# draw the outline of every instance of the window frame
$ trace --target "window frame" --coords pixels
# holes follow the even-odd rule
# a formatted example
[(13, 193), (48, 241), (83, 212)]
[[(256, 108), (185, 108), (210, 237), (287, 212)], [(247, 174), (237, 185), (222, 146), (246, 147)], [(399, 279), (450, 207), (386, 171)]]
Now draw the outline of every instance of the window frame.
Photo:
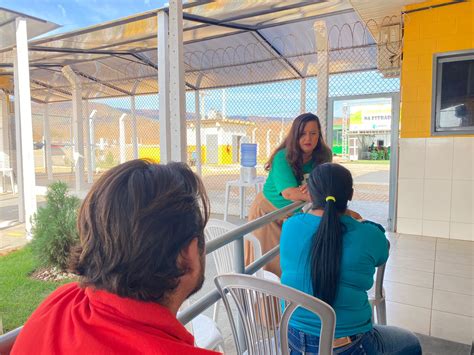
[(470, 49), (470, 50), (447, 52), (434, 54), (433, 59), (432, 101), (431, 122), (431, 136), (438, 136), (463, 135), (474, 135), (474, 126), (466, 127), (455, 127), (443, 128), (439, 127), (441, 99), (441, 90), (437, 90), (441, 87), (441, 83), (443, 71), (443, 63), (455, 62), (463, 60), (474, 60), (474, 50)]

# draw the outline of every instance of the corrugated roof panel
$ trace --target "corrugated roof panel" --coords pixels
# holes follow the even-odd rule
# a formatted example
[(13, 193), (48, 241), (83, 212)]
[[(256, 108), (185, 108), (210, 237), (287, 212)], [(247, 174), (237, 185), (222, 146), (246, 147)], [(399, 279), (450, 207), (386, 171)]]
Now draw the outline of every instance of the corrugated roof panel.
[[(187, 83), (187, 89), (198, 88), (202, 89), (255, 84), (317, 75), (317, 63), (318, 57), (313, 26), (315, 21), (325, 21), (329, 37), (329, 68), (331, 73), (336, 73), (377, 68), (377, 47), (374, 40), (359, 19), (347, 0), (331, 0), (322, 2), (289, 0), (284, 2), (243, 0), (219, 0), (205, 5), (184, 9), (185, 19), (183, 25), (185, 79)], [(109, 97), (126, 96), (130, 94), (150, 94), (158, 92), (157, 71), (157, 11), (152, 11), (60, 35), (29, 42), (33, 49), (30, 53), (32, 68), (31, 73), (33, 97), (37, 100), (60, 101), (70, 99), (70, 83), (62, 76), (61, 67), (69, 64), (80, 76), (84, 97)], [(12, 57), (9, 52), (0, 53), (0, 66), (5, 70), (11, 70)]]
[(388, 1), (384, 0), (349, 0), (352, 5), (364, 22), (373, 22), (369, 28), (373, 36), (378, 43), (379, 39), (379, 34), (380, 26), (392, 24), (399, 24), (401, 20), (401, 12), (404, 6), (423, 2), (418, 0), (392, 0)]
[(27, 22), (28, 34), (28, 39), (30, 39), (46, 33), (59, 27), (59, 25), (45, 20), (21, 13), (0, 7), (0, 50), (11, 48), (16, 45), (16, 40), (15, 36), (16, 28), (16, 18), (25, 18)]
[(344, 12), (346, 10), (352, 11), (352, 7), (348, 1), (341, 1), (343, 0), (335, 1), (329, 1), (313, 2), (312, 4), (296, 8), (247, 18), (233, 21), (234, 22), (242, 25), (253, 26), (258, 28), (263, 27), (274, 26), (288, 22), (298, 22), (308, 18), (324, 17), (332, 13)]

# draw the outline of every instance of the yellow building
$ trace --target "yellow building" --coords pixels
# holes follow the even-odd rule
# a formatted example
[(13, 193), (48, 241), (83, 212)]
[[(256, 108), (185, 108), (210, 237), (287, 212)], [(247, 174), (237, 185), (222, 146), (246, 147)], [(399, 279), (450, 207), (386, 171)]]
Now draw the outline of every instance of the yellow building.
[[(405, 7), (404, 12), (404, 36), (401, 81), (401, 122), (397, 222), (397, 232), (454, 239), (474, 240), (474, 134), (451, 134), (454, 132), (436, 132), (433, 127), (434, 107), (433, 102), (435, 83), (433, 82), (434, 62), (437, 57), (461, 52), (474, 54), (474, 1), (460, 2), (428, 1)], [(472, 97), (466, 100), (474, 101)]]
[[(251, 133), (255, 126), (254, 122), (224, 118), (217, 116), (201, 120), (201, 160), (203, 164), (220, 164), (218, 165), (236, 164), (240, 163), (240, 144), (253, 141)], [(192, 166), (196, 161), (196, 120), (189, 120), (187, 123), (187, 160)], [(152, 159), (158, 162), (160, 161), (160, 148), (158, 143), (153, 145), (143, 145), (139, 147), (139, 157)]]

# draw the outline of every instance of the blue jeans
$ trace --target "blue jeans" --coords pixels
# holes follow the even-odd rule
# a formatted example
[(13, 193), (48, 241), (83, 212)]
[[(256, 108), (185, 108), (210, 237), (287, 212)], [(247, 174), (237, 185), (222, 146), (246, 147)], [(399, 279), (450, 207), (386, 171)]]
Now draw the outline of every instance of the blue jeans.
[[(417, 355), (422, 354), (421, 346), (417, 337), (412, 332), (397, 327), (389, 326), (374, 325), (372, 330), (366, 333), (359, 334), (351, 337), (352, 343), (332, 350), (334, 354), (347, 355), (376, 355), (380, 354), (405, 355)], [(289, 327), (288, 335), (290, 355), (298, 355), (302, 354), (311, 355), (319, 353), (319, 337), (307, 334), (296, 329)]]

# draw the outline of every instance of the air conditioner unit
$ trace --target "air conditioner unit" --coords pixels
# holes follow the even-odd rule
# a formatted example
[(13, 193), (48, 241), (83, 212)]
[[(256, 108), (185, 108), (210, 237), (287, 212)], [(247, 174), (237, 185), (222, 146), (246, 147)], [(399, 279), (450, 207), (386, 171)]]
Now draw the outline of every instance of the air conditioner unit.
[(394, 24), (380, 27), (377, 55), (377, 67), (384, 77), (398, 77), (400, 73), (401, 57), (401, 28), (399, 24)]

